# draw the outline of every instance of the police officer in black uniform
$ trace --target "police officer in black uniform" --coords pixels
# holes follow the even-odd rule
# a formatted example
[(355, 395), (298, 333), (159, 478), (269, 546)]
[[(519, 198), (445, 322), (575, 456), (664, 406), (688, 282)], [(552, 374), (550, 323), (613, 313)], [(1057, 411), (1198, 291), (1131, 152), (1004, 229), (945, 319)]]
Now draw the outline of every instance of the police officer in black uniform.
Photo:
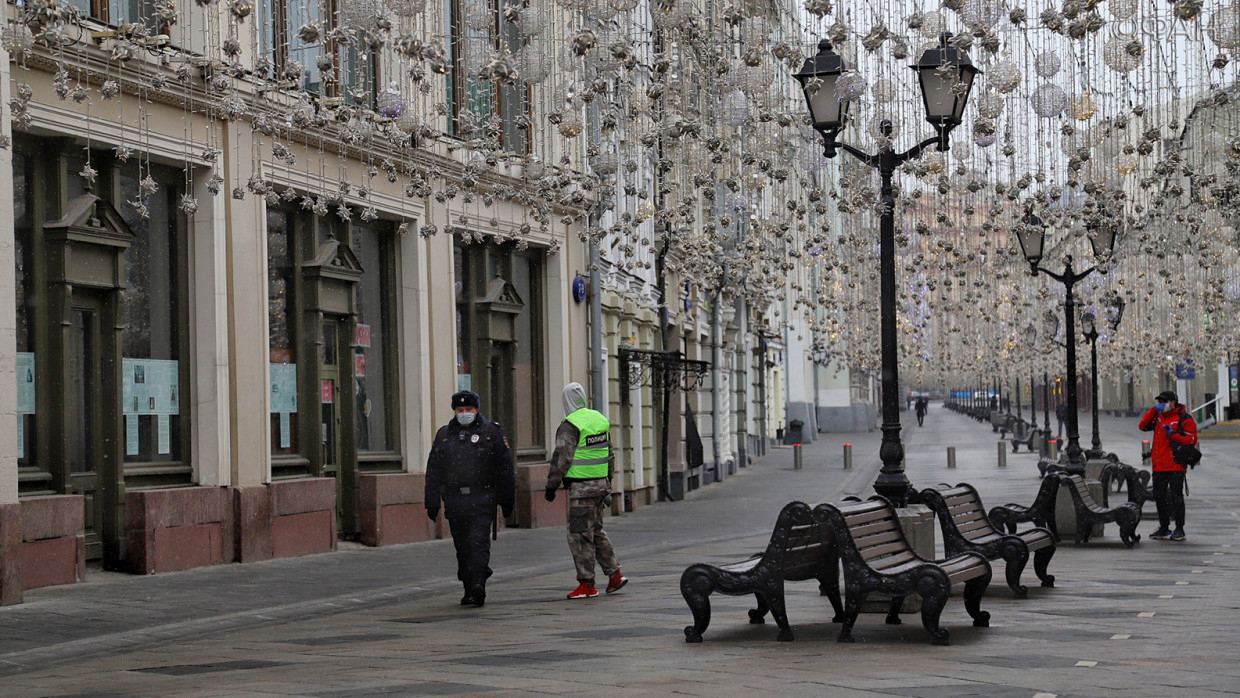
[(505, 517), (511, 515), (515, 497), (515, 485), (512, 454), (505, 435), (500, 426), (486, 419), (479, 413), (480, 396), (472, 391), (460, 391), (451, 396), (455, 418), (437, 432), (428, 460), (425, 482), (425, 505), (431, 522), (437, 519), (441, 502), (445, 505), (458, 563), (458, 577), (465, 587), (461, 605), (483, 606), (485, 601), (485, 583), (493, 571), (489, 568), (490, 549), (489, 531), (495, 523), (496, 507), (500, 506)]

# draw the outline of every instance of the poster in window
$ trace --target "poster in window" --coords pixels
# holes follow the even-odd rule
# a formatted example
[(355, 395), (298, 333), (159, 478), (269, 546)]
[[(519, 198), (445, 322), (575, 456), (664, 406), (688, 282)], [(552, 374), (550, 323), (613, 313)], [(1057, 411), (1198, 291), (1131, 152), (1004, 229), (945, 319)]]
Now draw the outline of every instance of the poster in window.
[(297, 375), (296, 364), (270, 364), (269, 368), (271, 388), (270, 393), (270, 412), (284, 414), (297, 412)]
[(17, 352), (17, 414), (34, 414), (36, 410), (35, 373), (35, 358), (32, 352)]

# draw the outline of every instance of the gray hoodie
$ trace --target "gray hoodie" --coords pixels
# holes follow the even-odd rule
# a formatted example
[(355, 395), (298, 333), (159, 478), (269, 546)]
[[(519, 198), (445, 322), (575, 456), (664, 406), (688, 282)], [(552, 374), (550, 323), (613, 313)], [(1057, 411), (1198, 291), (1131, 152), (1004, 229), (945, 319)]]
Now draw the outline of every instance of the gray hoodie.
[(586, 392), (584, 388), (580, 383), (572, 382), (563, 387), (562, 398), (565, 416), (587, 406), (587, 402)]

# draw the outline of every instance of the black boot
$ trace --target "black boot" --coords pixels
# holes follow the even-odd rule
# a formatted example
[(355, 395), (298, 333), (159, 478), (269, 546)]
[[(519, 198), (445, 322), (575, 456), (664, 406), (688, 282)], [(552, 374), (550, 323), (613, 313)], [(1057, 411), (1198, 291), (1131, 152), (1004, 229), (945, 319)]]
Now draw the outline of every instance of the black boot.
[(464, 595), (460, 602), (461, 606), (475, 605), (476, 601), (475, 598), (475, 588), (473, 584), (470, 580), (466, 580), (463, 582), (464, 590)]
[(472, 602), (475, 607), (481, 607), (484, 605), (486, 596), (485, 587), (485, 580), (479, 579), (472, 588)]

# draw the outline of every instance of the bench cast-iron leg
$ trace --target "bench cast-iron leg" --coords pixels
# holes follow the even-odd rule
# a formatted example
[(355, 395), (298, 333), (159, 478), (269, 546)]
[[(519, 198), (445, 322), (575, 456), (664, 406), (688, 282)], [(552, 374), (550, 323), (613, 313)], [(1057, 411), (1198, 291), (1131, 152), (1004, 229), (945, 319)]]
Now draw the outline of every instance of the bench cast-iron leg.
[(1041, 581), (1041, 586), (1046, 587), (1054, 587), (1055, 577), (1047, 573), (1047, 568), (1050, 560), (1054, 554), (1056, 549), (1055, 547), (1045, 547), (1034, 552), (1034, 563), (1035, 573)]
[(989, 627), (990, 613), (980, 609), (980, 602), (991, 580), (991, 573), (968, 580), (965, 584), (964, 599), (966, 610), (973, 619), (973, 626), (978, 627)]
[(1024, 598), (1028, 595), (1028, 589), (1020, 583), (1020, 577), (1027, 563), (1029, 555), (1027, 545), (1018, 540), (1009, 540), (1003, 544), (1000, 551), (1007, 564), (1005, 569), (1006, 581), (1017, 597)]
[(860, 609), (868, 594), (865, 590), (846, 584), (844, 616), (840, 632), (837, 638), (837, 642), (856, 642), (852, 636), (852, 629), (858, 617)]
[(694, 623), (684, 628), (686, 642), (697, 643), (702, 641), (702, 634), (709, 625), (711, 618), (711, 608), (708, 595), (715, 589), (715, 578), (709, 569), (703, 566), (694, 565), (685, 570), (681, 579), (681, 592), (693, 615)]

